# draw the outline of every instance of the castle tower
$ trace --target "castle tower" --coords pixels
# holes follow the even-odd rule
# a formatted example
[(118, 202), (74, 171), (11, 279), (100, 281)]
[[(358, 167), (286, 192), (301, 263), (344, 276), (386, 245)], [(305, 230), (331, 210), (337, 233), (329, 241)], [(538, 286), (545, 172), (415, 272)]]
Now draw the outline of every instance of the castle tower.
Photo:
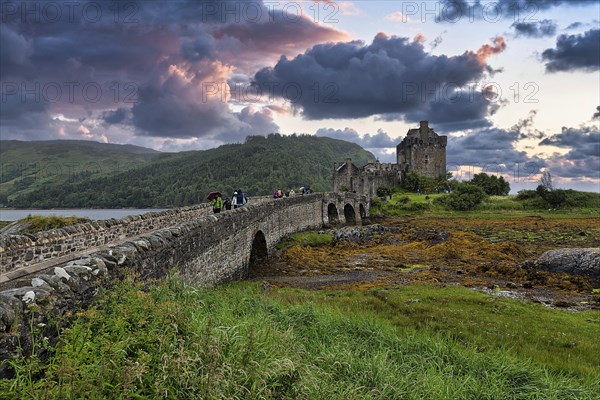
[(398, 168), (405, 174), (413, 171), (423, 176), (434, 178), (446, 175), (446, 154), (447, 136), (440, 136), (428, 125), (428, 121), (420, 121), (419, 128), (409, 130), (406, 137), (397, 147), (397, 160)]

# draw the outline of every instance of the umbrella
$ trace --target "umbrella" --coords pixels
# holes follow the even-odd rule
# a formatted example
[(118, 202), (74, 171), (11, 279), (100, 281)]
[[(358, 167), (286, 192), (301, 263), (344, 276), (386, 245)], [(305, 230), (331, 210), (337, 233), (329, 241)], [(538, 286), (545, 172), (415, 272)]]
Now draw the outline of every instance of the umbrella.
[(211, 200), (217, 197), (217, 196), (221, 196), (221, 193), (217, 191), (218, 192), (210, 192), (207, 197), (208, 200)]

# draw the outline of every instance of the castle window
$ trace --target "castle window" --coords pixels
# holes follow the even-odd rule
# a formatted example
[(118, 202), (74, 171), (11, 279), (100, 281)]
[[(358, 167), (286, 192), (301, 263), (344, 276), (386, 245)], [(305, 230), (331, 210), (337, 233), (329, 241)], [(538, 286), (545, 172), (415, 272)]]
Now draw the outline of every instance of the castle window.
[(424, 163), (427, 164), (428, 164), (429, 160), (429, 156), (427, 155), (425, 155)]

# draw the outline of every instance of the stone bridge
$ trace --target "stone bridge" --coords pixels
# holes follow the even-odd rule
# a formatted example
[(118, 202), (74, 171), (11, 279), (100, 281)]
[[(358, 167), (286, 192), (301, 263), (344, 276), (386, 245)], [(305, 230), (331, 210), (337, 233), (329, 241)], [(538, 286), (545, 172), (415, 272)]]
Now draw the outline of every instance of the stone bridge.
[[(68, 323), (75, 310), (89, 305), (100, 288), (113, 281), (127, 277), (135, 279), (159, 278), (175, 268), (186, 281), (201, 285), (211, 285), (246, 277), (253, 265), (268, 256), (283, 237), (294, 232), (338, 224), (359, 224), (369, 213), (368, 198), (354, 194), (317, 193), (293, 198), (276, 199), (265, 197), (251, 198), (247, 206), (215, 215), (208, 204), (103, 221), (95, 221), (31, 235), (0, 236), (0, 379), (13, 376), (14, 372), (5, 360), (29, 354), (34, 350), (32, 337), (42, 335), (49, 338), (49, 343), (56, 343), (60, 328)], [(41, 330), (35, 334), (29, 330), (35, 325)], [(30, 307), (33, 302), (42, 307)], [(56, 323), (48, 324), (49, 319)]]
[(255, 262), (269, 255), (279, 241), (286, 235), (308, 229), (320, 228), (324, 225), (347, 224), (360, 224), (369, 214), (369, 198), (351, 193), (316, 193), (309, 195), (278, 199), (267, 197), (252, 198), (246, 207), (214, 215), (208, 204), (149, 213), (139, 216), (132, 216), (117, 220), (95, 221), (36, 234), (0, 237), (0, 287), (14, 287), (11, 282), (25, 279), (58, 266), (72, 267), (85, 264), (74, 260), (98, 255), (108, 264), (113, 260), (120, 265), (125, 263), (132, 266), (143, 277), (161, 276), (165, 270), (175, 267), (183, 277), (194, 283), (211, 285), (230, 280), (244, 278)]

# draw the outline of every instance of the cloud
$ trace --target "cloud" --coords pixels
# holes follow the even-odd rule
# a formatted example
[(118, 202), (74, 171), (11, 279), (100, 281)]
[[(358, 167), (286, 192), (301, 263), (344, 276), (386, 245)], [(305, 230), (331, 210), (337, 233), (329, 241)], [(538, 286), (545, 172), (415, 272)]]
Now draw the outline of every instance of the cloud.
[(600, 39), (600, 29), (591, 29), (582, 34), (572, 35), (560, 35), (557, 40), (556, 48), (545, 50), (542, 54), (542, 58), (546, 63), (546, 72), (571, 71), (577, 70), (590, 71), (596, 71), (600, 69)]
[(118, 124), (124, 122), (130, 113), (128, 109), (121, 107), (117, 108), (119, 109), (106, 111), (101, 113), (100, 119), (105, 123), (109, 125)]
[(495, 22), (499, 19), (514, 19), (518, 20), (523, 17), (526, 18), (540, 11), (562, 6), (579, 6), (596, 5), (598, 0), (498, 0), (491, 2), (483, 2), (480, 0), (442, 0), (439, 7), (440, 11), (436, 19), (437, 22), (446, 22), (455, 23), (461, 21), (471, 21), (474, 19), (483, 19), (490, 22)]
[(560, 133), (554, 135), (541, 141), (539, 145), (548, 145), (555, 146), (570, 150), (563, 155), (554, 155), (548, 158), (547, 163), (552, 173), (565, 178), (590, 179), (600, 179), (600, 131), (597, 126), (582, 126), (577, 128), (571, 128), (563, 127)]
[(600, 119), (600, 106), (598, 106), (596, 107), (596, 111), (593, 115), (592, 119)]
[(21, 34), (11, 29), (7, 25), (3, 24), (0, 27), (0, 47), (2, 51), (0, 54), (0, 70), (3, 71), (1, 75), (11, 75), (16, 72), (21, 68), (30, 64), (30, 60), (33, 53), (33, 44), (31, 39), (27, 39)]
[(252, 68), (259, 64), (264, 65), (265, 59), (271, 59), (275, 60), (282, 55), (294, 55), (317, 43), (324, 42), (332, 42), (348, 40), (349, 35), (331, 27), (314, 23), (309, 17), (302, 15), (294, 16), (294, 20), (290, 21), (282, 12), (271, 12), (269, 20), (256, 23), (233, 23), (221, 26), (212, 32), (216, 42), (219, 56), (221, 60), (235, 64), (244, 68)]
[(501, 104), (488, 100), (489, 93), (471, 90), (458, 90), (454, 88), (450, 88), (439, 93), (436, 99), (430, 102), (424, 107), (406, 113), (403, 118), (407, 122), (417, 122), (423, 120), (428, 120), (432, 126), (435, 126), (436, 131), (446, 133), (470, 129), (489, 127), (493, 124), (487, 117), (493, 115), (500, 108)]
[(141, 87), (139, 91), (139, 100), (132, 108), (132, 121), (140, 136), (179, 138), (200, 138), (213, 140), (223, 143), (239, 141), (249, 134), (266, 134), (278, 131), (278, 126), (273, 122), (272, 111), (268, 109), (257, 111), (250, 106), (237, 113), (231, 111), (227, 101), (228, 88), (208, 86), (206, 82), (225, 82), (230, 68), (217, 62), (206, 62), (201, 69), (182, 69), (171, 65), (166, 72), (152, 82)]
[(585, 25), (581, 22), (575, 22), (570, 24), (564, 29), (569, 30), (571, 30), (580, 28), (581, 27)]
[(316, 136), (327, 137), (343, 140), (355, 143), (366, 149), (373, 149), (394, 148), (400, 141), (392, 138), (380, 128), (377, 133), (372, 135), (367, 133), (361, 137), (357, 131), (352, 128), (348, 128), (342, 129), (344, 130), (328, 128), (320, 128), (315, 133)]
[(339, 118), (356, 118), (389, 113), (404, 113), (426, 108), (436, 93), (449, 87), (459, 88), (477, 80), (490, 71), (486, 62), (489, 57), (504, 50), (506, 45), (502, 38), (494, 39), (493, 45), (484, 45), (477, 52), (467, 51), (457, 56), (435, 56), (425, 52), (421, 42), (402, 37), (389, 37), (381, 33), (376, 36), (371, 44), (367, 45), (359, 41), (319, 44), (292, 59), (283, 56), (274, 67), (262, 69), (255, 74), (255, 82), (261, 90), (279, 98), (287, 99), (295, 106), (301, 108), (304, 117), (310, 119)]
[[(239, 82), (243, 85), (249, 85), (250, 72), (276, 61), (281, 54), (296, 54), (321, 41), (348, 40), (347, 34), (330, 25), (322, 25), (305, 16), (295, 16), (293, 8), (286, 11), (258, 1), (211, 0), (207, 1), (175, 0), (164, 2), (134, 1), (112, 1), (98, 2), (84, 0), (68, 5), (59, 2), (54, 5), (62, 8), (62, 17), (50, 23), (37, 15), (24, 15), (25, 10), (40, 10), (42, 4), (36, 1), (3, 3), (2, 24), (0, 28), (0, 80), (4, 83), (24, 84), (29, 88), (66, 82), (75, 82), (74, 99), (70, 99), (69, 88), (62, 85), (62, 98), (54, 103), (34, 100), (29, 97), (23, 102), (10, 100), (2, 103), (2, 137), (17, 136), (22, 139), (38, 139), (48, 137), (90, 136), (101, 131), (123, 141), (136, 141), (135, 134), (144, 140), (160, 144), (166, 139), (190, 140), (196, 144), (220, 144), (227, 140), (240, 141), (248, 134), (265, 134), (278, 131), (278, 126), (273, 121), (274, 112), (285, 112), (285, 108), (274, 105), (270, 108), (250, 108), (243, 102), (233, 101), (228, 84)], [(97, 99), (88, 100), (82, 92), (88, 83), (103, 91)], [(98, 21), (92, 21), (92, 10), (100, 7), (102, 14)], [(74, 121), (87, 119), (86, 123), (71, 126)], [(69, 13), (68, 7), (75, 7), (74, 13)], [(90, 13), (81, 12), (87, 6)], [(123, 11), (115, 16), (115, 9)], [(67, 117), (54, 118), (59, 114)]]
[(570, 148), (571, 158), (582, 159), (588, 157), (600, 157), (600, 130), (596, 127), (588, 127), (584, 126), (577, 128), (571, 128), (563, 127), (561, 133), (556, 134), (541, 141), (538, 145), (550, 145), (562, 148)]
[(480, 130), (476, 130), (464, 136), (448, 138), (447, 153), (447, 168), (449, 172), (453, 172), (455, 176), (460, 176), (462, 170), (467, 166), (478, 167), (485, 172), (499, 173), (504, 175), (525, 176), (535, 175), (546, 165), (546, 161), (538, 157), (530, 157), (525, 151), (521, 151), (516, 148), (520, 132), (492, 127)]
[(515, 31), (517, 37), (523, 36), (533, 38), (539, 38), (551, 36), (555, 36), (557, 29), (557, 24), (550, 20), (546, 19), (545, 20), (533, 22), (514, 22), (511, 26)]

